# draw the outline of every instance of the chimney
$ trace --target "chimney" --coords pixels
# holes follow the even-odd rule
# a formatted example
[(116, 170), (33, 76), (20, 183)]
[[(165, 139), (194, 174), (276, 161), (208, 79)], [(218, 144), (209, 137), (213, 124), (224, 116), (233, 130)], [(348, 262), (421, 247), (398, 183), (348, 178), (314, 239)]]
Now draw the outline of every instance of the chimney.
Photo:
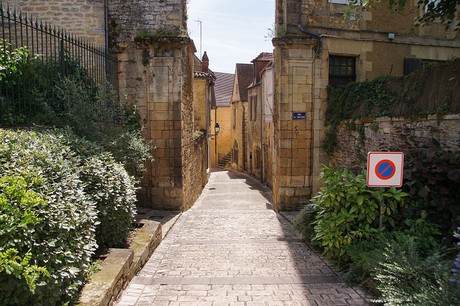
[(209, 71), (209, 59), (205, 50), (204, 53), (202, 57), (202, 72), (208, 73)]

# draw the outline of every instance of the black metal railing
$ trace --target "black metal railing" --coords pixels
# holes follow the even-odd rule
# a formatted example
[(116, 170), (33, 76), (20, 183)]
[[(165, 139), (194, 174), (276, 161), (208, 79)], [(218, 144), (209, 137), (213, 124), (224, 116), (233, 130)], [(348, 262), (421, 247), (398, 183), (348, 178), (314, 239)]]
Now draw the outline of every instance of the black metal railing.
[[(32, 87), (37, 91), (43, 90), (40, 84), (52, 84), (51, 80), (77, 74), (85, 78), (89, 87), (104, 86), (109, 83), (117, 91), (117, 62), (115, 58), (109, 55), (104, 47), (99, 47), (76, 36), (68, 33), (64, 30), (28, 16), (17, 9), (11, 9), (0, 2), (1, 17), (0, 22), (0, 60), (5, 61), (6, 57), (16, 56), (18, 48), (26, 53), (27, 62), (31, 63), (27, 73), (21, 71), (20, 81), (15, 81), (12, 75), (3, 76), (6, 80), (0, 80), (0, 126), (4, 125), (6, 116), (17, 115), (24, 116), (37, 111), (37, 104), (31, 91)], [(0, 67), (0, 73), (6, 67)], [(33, 70), (32, 74), (29, 70)]]

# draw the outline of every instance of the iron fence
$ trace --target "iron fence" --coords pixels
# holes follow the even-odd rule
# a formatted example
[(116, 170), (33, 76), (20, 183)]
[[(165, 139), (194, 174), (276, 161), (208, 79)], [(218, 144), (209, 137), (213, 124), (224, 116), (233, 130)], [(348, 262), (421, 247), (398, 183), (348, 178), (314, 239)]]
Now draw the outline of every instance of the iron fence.
[[(6, 75), (2, 81), (0, 73), (0, 126), (5, 125), (5, 117), (11, 115), (24, 117), (38, 111), (36, 101), (31, 89), (38, 91), (43, 90), (43, 86), (52, 84), (51, 80), (61, 79), (67, 76), (78, 74), (80, 78), (84, 77), (88, 86), (94, 88), (111, 84), (117, 92), (117, 60), (110, 55), (104, 47), (99, 47), (65, 31), (55, 26), (43, 22), (36, 18), (30, 17), (16, 9), (11, 9), (0, 2), (1, 17), (0, 22), (0, 72), (6, 69), (1, 65), (8, 58), (18, 57), (17, 52), (18, 48), (26, 52), (26, 61), (32, 63), (26, 71), (21, 71), (19, 76)], [(13, 77), (20, 77), (21, 81), (16, 81)]]

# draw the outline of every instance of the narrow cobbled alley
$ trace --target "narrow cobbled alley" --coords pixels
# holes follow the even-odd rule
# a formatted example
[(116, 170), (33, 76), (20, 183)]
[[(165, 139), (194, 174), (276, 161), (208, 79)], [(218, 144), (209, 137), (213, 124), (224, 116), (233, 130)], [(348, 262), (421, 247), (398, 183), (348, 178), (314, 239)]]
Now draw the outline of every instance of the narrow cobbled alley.
[(270, 201), (270, 191), (251, 178), (244, 175), (228, 171), (217, 171), (212, 173), (209, 181), (202, 194), (193, 207), (181, 216), (141, 271), (131, 282), (119, 300), (117, 305), (201, 305), (368, 305), (364, 299), (365, 293), (360, 289), (347, 287), (331, 267), (317, 253), (312, 251), (295, 232), (291, 224), (284, 217), (272, 211)]

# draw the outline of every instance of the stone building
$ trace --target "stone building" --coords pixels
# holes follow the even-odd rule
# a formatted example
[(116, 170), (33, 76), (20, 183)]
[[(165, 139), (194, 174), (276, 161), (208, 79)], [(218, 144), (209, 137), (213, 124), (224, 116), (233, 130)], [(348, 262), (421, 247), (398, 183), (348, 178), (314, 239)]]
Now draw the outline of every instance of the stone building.
[(216, 102), (215, 91), (214, 89), (216, 78), (215, 74), (209, 69), (209, 59), (205, 50), (201, 62), (195, 55), (194, 66), (193, 99), (194, 127), (194, 137), (196, 145), (199, 147), (200, 153), (197, 155), (200, 156), (202, 163), (201, 169), (202, 187), (204, 187), (208, 180), (211, 163), (210, 141), (212, 129), (211, 122), (211, 109), (216, 107)]
[(273, 189), (274, 172), (275, 166), (274, 161), (275, 151), (276, 149), (274, 139), (274, 65), (273, 58), (264, 68), (261, 73), (261, 95), (262, 117), (262, 134), (261, 138), (262, 142), (261, 149), (262, 150), (261, 181), (269, 187)]
[(319, 179), (321, 165), (327, 162), (327, 158), (320, 147), (325, 134), (324, 121), (327, 104), (327, 86), (375, 78), (384, 75), (400, 76), (412, 71), (414, 67), (430, 61), (444, 61), (460, 56), (460, 40), (457, 32), (438, 24), (420, 28), (413, 26), (414, 18), (424, 12), (416, 7), (416, 2), (408, 2), (405, 12), (390, 12), (386, 7), (386, 2), (377, 3), (368, 9), (362, 8), (352, 9), (351, 18), (345, 19), (344, 15), (348, 7), (347, 1), (339, 0), (276, 0), (274, 51), (274, 149), (273, 198), (275, 209), (288, 209), (307, 202), (311, 195), (319, 189), (321, 183)]
[(247, 139), (248, 101), (248, 88), (252, 81), (253, 77), (253, 64), (236, 64), (231, 102), (232, 116), (232, 148), (231, 165), (232, 169), (239, 171), (246, 171), (248, 163)]
[(231, 104), (230, 102), (233, 88), (234, 74), (230, 73), (215, 72), (216, 79), (215, 84), (216, 107), (211, 110), (211, 130), (217, 124), (219, 128), (219, 132), (217, 134), (214, 129), (214, 135), (211, 140), (211, 167), (224, 167), (231, 160), (232, 138), (232, 119)]
[(195, 46), (187, 34), (186, 19), (186, 0), (168, 0), (160, 1), (138, 0), (133, 1), (119, 0), (15, 0), (8, 3), (16, 6), (29, 15), (45, 20), (71, 33), (95, 43), (104, 45), (118, 60), (119, 93), (122, 101), (136, 107), (140, 113), (145, 137), (155, 148), (152, 152), (155, 161), (148, 164), (139, 195), (141, 205), (158, 208), (187, 210), (200, 194), (206, 179), (203, 175), (208, 169), (208, 152), (207, 137), (199, 137), (200, 131), (210, 126), (195, 117), (193, 95), (194, 81), (199, 82), (194, 76), (194, 60)]
[(260, 54), (252, 61), (253, 65), (253, 80), (248, 88), (248, 116), (247, 129), (248, 165), (247, 172), (262, 181), (262, 168), (263, 160), (262, 156), (263, 148), (263, 118), (262, 83), (262, 72), (267, 65), (269, 64), (273, 57), (273, 54), (264, 52)]

